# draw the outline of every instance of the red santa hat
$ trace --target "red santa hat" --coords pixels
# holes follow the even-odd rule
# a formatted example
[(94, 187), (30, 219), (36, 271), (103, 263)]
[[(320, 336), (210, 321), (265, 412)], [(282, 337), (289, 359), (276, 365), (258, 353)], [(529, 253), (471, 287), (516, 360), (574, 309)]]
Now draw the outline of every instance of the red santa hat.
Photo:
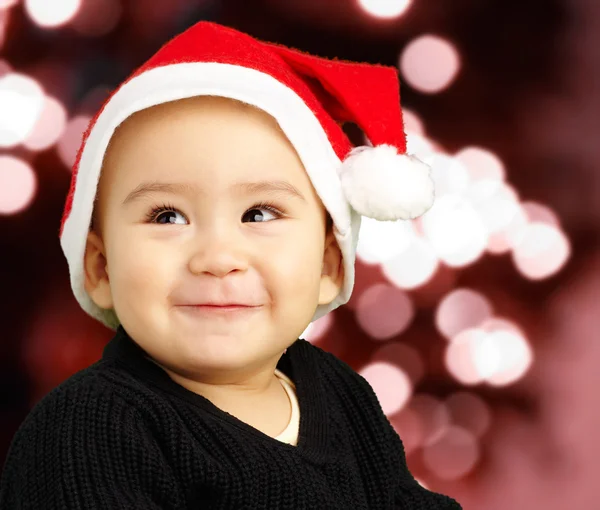
[[(75, 297), (86, 312), (114, 329), (118, 324), (115, 314), (96, 307), (84, 288), (84, 255), (103, 158), (114, 130), (133, 113), (162, 103), (200, 95), (221, 96), (241, 101), (259, 108), (274, 117), (296, 150), (316, 191), (333, 220), (335, 236), (342, 254), (345, 277), (341, 292), (331, 304), (318, 306), (313, 321), (349, 301), (354, 283), (354, 266), (361, 216), (382, 220), (407, 220), (420, 216), (433, 205), (434, 189), (429, 167), (418, 159), (406, 153), (406, 139), (403, 126), (397, 70), (393, 67), (320, 58), (279, 45), (263, 42), (233, 29), (209, 22), (199, 22), (166, 43), (113, 92), (90, 122), (77, 155), (60, 229), (60, 242), (68, 262), (72, 287)], [(372, 146), (353, 147), (340, 126), (346, 120), (361, 127)]]

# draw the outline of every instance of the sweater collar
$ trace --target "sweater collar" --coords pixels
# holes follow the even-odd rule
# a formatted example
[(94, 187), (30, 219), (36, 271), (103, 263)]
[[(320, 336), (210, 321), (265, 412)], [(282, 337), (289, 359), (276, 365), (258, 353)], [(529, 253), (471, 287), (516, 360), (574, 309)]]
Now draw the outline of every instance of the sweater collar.
[(295, 341), (280, 358), (277, 368), (289, 377), (295, 384), (298, 403), (300, 410), (300, 419), (298, 445), (294, 446), (280, 441), (267, 435), (216, 406), (208, 399), (191, 391), (172, 380), (164, 370), (147, 358), (148, 354), (133, 340), (120, 324), (115, 334), (103, 351), (102, 360), (113, 360), (133, 373), (140, 379), (160, 390), (183, 400), (211, 414), (222, 421), (253, 434), (259, 439), (281, 448), (293, 448), (300, 454), (316, 463), (323, 463), (340, 453), (334, 449), (330, 411), (327, 402), (325, 382), (319, 370), (320, 366), (315, 347), (306, 340), (300, 338)]

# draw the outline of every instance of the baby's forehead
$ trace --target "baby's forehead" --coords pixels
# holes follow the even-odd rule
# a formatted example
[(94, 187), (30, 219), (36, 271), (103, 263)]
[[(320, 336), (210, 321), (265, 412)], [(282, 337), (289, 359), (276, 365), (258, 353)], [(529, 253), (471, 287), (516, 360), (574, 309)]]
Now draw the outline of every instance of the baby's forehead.
[(229, 120), (233, 120), (232, 114), (242, 114), (247, 119), (249, 115), (267, 119), (271, 119), (276, 123), (274, 118), (264, 110), (254, 105), (230, 98), (221, 96), (200, 95), (161, 103), (135, 112), (125, 119), (119, 126), (127, 125), (131, 126), (144, 123), (153, 122), (168, 122), (172, 115), (185, 115), (189, 116), (200, 115), (229, 116)]
[(111, 138), (103, 159), (101, 174), (102, 187), (106, 187), (106, 194), (111, 193), (113, 186), (126, 187), (128, 192), (147, 181), (185, 183), (173, 192), (190, 193), (206, 188), (224, 196), (228, 193), (223, 189), (240, 180), (253, 181), (286, 180), (294, 182), (297, 187), (306, 187), (306, 173), (295, 149), (273, 117), (253, 106), (227, 98), (210, 96), (199, 96), (161, 104), (134, 113), (118, 126)]
[[(181, 127), (180, 121), (185, 121), (191, 129), (205, 127), (214, 123), (230, 126), (237, 124), (251, 131), (260, 126), (276, 133), (286, 145), (290, 144), (289, 140), (274, 117), (265, 111), (256, 106), (233, 99), (220, 96), (194, 96), (191, 97), (163, 103), (134, 112), (126, 118), (116, 127), (111, 136), (105, 154), (105, 159), (109, 157), (115, 157), (137, 141), (140, 142), (144, 135), (158, 132), (165, 136), (180, 131)], [(202, 140), (182, 141), (180, 145), (194, 147)], [(227, 152), (235, 150), (235, 147), (228, 147)], [(160, 143), (160, 138), (154, 137), (155, 142)]]

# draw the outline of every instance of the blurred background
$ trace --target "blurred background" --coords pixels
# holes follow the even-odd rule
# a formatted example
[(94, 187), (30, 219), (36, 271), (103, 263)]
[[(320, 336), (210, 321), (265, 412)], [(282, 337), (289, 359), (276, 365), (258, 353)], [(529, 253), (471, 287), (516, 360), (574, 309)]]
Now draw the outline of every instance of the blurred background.
[[(437, 203), (425, 216), (413, 222), (378, 222), (364, 218), (357, 256), (357, 280), (351, 302), (309, 326), (303, 337), (345, 360), (372, 384), (386, 413), (403, 440), (410, 470), (425, 487), (453, 496), (468, 510), (524, 509), (571, 510), (598, 508), (596, 491), (600, 462), (600, 408), (596, 393), (600, 383), (600, 170), (600, 114), (600, 2), (593, 0), (437, 0), (0, 0), (0, 278), (2, 327), (0, 333), (0, 464), (19, 425), (38, 400), (68, 377), (99, 359), (112, 332), (86, 315), (71, 294), (67, 265), (58, 241), (59, 226), (75, 154), (87, 124), (109, 93), (170, 38), (199, 20), (216, 21), (268, 41), (281, 43), (322, 56), (397, 66), (410, 150), (432, 165), (437, 188)], [(345, 126), (356, 144), (366, 143), (357, 126)]]

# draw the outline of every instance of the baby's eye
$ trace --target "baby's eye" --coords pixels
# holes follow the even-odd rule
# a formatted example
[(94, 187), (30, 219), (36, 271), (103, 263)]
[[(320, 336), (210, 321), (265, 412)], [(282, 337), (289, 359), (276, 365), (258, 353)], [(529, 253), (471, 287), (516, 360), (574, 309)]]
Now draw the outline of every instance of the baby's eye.
[[(256, 204), (246, 211), (243, 217), (244, 218), (248, 217), (258, 222), (273, 221), (271, 220), (264, 220), (264, 214), (259, 211), (267, 211), (268, 214), (273, 215), (275, 220), (283, 216), (282, 212), (277, 209), (273, 204), (267, 203), (260, 203)], [(241, 222), (244, 222), (243, 218)]]
[(173, 206), (169, 204), (163, 204), (158, 206), (154, 207), (150, 210), (146, 216), (146, 221), (151, 223), (166, 224), (176, 224), (175, 216), (178, 214), (182, 216), (180, 212)]
[(155, 223), (162, 224), (177, 224), (176, 215), (183, 217), (178, 211), (172, 210), (166, 210), (168, 211), (159, 212), (155, 217)]

